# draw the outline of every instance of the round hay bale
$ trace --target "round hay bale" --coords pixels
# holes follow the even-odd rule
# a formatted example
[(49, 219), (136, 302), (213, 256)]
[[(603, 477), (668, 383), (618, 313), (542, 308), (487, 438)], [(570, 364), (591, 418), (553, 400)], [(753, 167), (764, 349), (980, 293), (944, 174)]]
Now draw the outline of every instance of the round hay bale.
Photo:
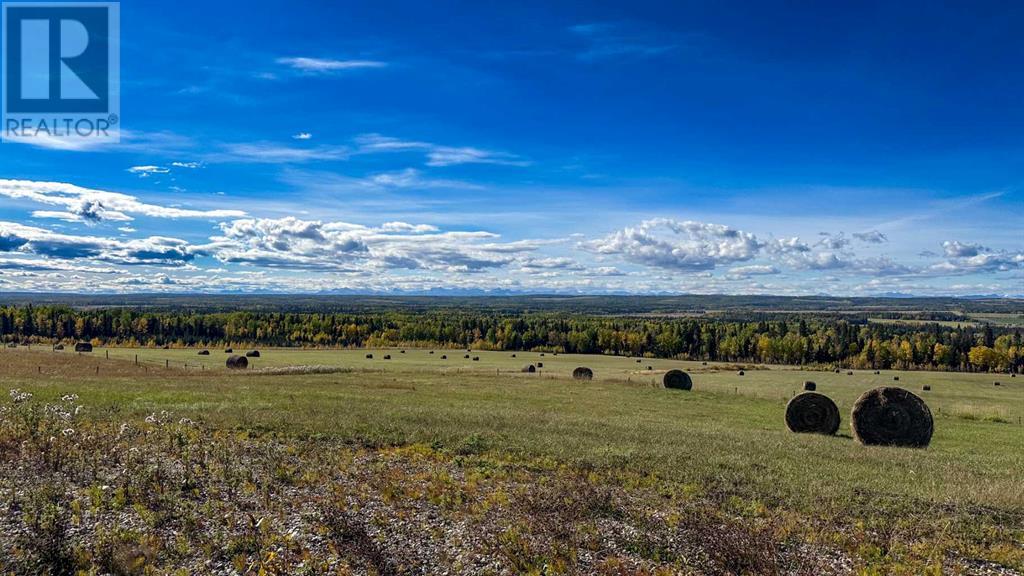
[(703, 361), (702, 364), (702, 366), (707, 366), (707, 362), (705, 361)]
[(538, 355), (542, 357), (545, 356), (545, 353), (541, 353)]
[(514, 353), (512, 354), (511, 355), (512, 358), (516, 358), (517, 355)]
[(899, 381), (900, 379), (900, 377), (898, 376), (894, 376), (893, 379), (893, 381)]
[(855, 439), (866, 445), (876, 445), (918, 447), (926, 447), (930, 442), (934, 428), (934, 421), (931, 413), (924, 401), (907, 390), (896, 387), (879, 387), (864, 393), (856, 402), (852, 411), (851, 424)]
[(692, 390), (692, 378), (686, 372), (677, 369), (667, 371), (663, 377), (663, 384), (665, 388), (684, 390)]
[(800, 433), (815, 433), (829, 435), (835, 434), (840, 424), (840, 416), (838, 408), (834, 402), (826, 396), (815, 392), (804, 392), (791, 399), (787, 405), (785, 415), (786, 426), (793, 432)]
[(465, 354), (464, 357), (464, 359), (469, 359), (470, 357), (470, 355), (469, 354)]
[(592, 369), (585, 367), (578, 367), (573, 370), (572, 377), (577, 380), (592, 380), (594, 375)]
[(210, 354), (209, 350), (202, 350), (198, 352), (198, 355), (205, 356), (209, 356)]
[(233, 348), (226, 348), (224, 351), (224, 352), (229, 354), (233, 353)]
[(880, 371), (876, 370), (874, 372), (875, 375), (879, 375), (880, 373)]
[(994, 384), (995, 386), (999, 386), (1002, 384), (998, 381), (995, 381)]
[(391, 359), (391, 355), (384, 355), (383, 359), (385, 360), (389, 360)]
[(373, 354), (371, 353), (369, 353), (365, 355), (366, 360), (367, 359), (373, 359)]
[(447, 355), (442, 355), (441, 358), (442, 360), (446, 360), (447, 359)]
[(429, 354), (432, 355), (435, 353), (432, 349), (430, 352), (429, 350)]
[(475, 355), (472, 359), (472, 361), (476, 362), (480, 360), (480, 357), (476, 356)]
[(232, 369), (246, 369), (248, 366), (248, 360), (245, 356), (237, 355), (232, 355), (227, 358), (226, 363), (227, 368)]
[(54, 350), (62, 351), (65, 348), (63, 344), (57, 344), (54, 348)]
[(635, 360), (636, 363), (640, 363), (643, 361), (639, 358)]
[(739, 376), (744, 376), (745, 374), (746, 373), (742, 370), (741, 370), (736, 374)]
[(855, 374), (854, 373), (853, 371), (849, 371), (848, 370), (847, 375), (851, 376)]
[(544, 366), (542, 362), (537, 362), (536, 365), (537, 368), (543, 368), (543, 366)]
[(245, 356), (253, 358), (257, 358), (261, 356), (261, 353), (257, 350), (253, 350), (246, 353)]
[(837, 368), (833, 371), (837, 374), (840, 374), (841, 372), (841, 370)]
[(522, 372), (527, 373), (535, 373), (536, 371), (536, 366), (535, 366), (531, 364), (526, 366), (522, 367)]
[(75, 352), (92, 352), (93, 348), (92, 344), (88, 342), (77, 342), (74, 347)]
[(400, 350), (401, 355), (402, 354), (404, 354), (407, 352), (404, 350)]
[(648, 365), (646, 369), (648, 371), (653, 371), (653, 366), (649, 365)]
[(816, 389), (816, 383), (812, 381), (805, 381), (803, 385), (803, 389), (806, 391), (815, 391)]
[(8, 343), (7, 346), (9, 348), (17, 348), (17, 343), (13, 343)]
[(931, 386), (929, 385), (924, 385), (922, 389), (924, 391), (929, 391), (931, 390)]

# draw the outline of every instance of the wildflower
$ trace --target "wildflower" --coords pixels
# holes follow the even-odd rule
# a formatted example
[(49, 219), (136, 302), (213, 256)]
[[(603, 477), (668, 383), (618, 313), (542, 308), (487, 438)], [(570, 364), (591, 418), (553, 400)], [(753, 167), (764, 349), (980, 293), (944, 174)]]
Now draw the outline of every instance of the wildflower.
[(68, 428), (61, 431), (62, 435), (66, 437), (72, 436), (75, 432), (73, 428)]
[(26, 401), (32, 398), (32, 394), (28, 392), (24, 392), (18, 389), (11, 389), (9, 393), (13, 403), (18, 403)]

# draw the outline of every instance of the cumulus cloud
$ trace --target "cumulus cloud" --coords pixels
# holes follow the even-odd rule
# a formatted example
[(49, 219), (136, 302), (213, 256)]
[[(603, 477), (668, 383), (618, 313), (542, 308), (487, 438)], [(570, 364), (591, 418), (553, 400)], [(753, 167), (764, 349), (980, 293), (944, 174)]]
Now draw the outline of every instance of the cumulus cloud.
[(351, 152), (346, 146), (320, 146), (306, 147), (288, 146), (266, 141), (245, 143), (230, 143), (221, 145), (221, 150), (207, 155), (206, 160), (212, 163), (256, 163), (279, 164), (304, 163), (318, 161), (336, 161), (348, 159)]
[(143, 265), (179, 266), (193, 260), (199, 251), (192, 247), (185, 240), (156, 236), (139, 239), (116, 239), (92, 236), (62, 234), (45, 229), (8, 222), (0, 222), (0, 252), (14, 252), (64, 260), (85, 259), (123, 265)]
[(887, 235), (877, 230), (871, 230), (869, 231), (853, 233), (854, 238), (866, 243), (880, 244), (888, 241)]
[(633, 263), (682, 271), (710, 270), (720, 265), (753, 259), (765, 245), (752, 234), (717, 224), (659, 218), (644, 221), (635, 227), (628, 227), (599, 239), (579, 244), (583, 249), (601, 255), (614, 255)]
[(95, 223), (103, 221), (131, 221), (134, 215), (158, 218), (229, 218), (246, 216), (245, 212), (238, 210), (198, 210), (164, 206), (142, 202), (136, 197), (120, 193), (84, 188), (67, 183), (0, 179), (0, 196), (63, 207), (64, 211), (36, 211), (33, 215), (38, 218), (55, 218), (74, 222)]
[(169, 168), (153, 165), (142, 165), (138, 166), (129, 167), (128, 172), (138, 175), (140, 177), (148, 177), (154, 174), (165, 174), (170, 172)]
[(763, 275), (772, 275), (780, 273), (779, 269), (771, 265), (750, 265), (746, 266), (735, 267), (728, 270), (728, 275), (739, 278), (745, 278), (750, 276)]
[(979, 244), (962, 243), (958, 241), (945, 241), (942, 245), (945, 256), (953, 258), (977, 257), (980, 253), (989, 251), (989, 249)]
[(312, 134), (308, 132), (299, 132), (301, 133), (294, 134), (291, 138), (298, 140), (308, 140), (312, 139)]
[(416, 269), (452, 272), (472, 272), (509, 265), (518, 258), (537, 249), (540, 244), (529, 241), (499, 243), (497, 234), (481, 231), (442, 231), (430, 225), (389, 222), (375, 228), (351, 223), (312, 221), (288, 217), (277, 219), (244, 219), (220, 224), (222, 235), (211, 238), (211, 243), (203, 248), (225, 263), (242, 263), (275, 268), (357, 270)]

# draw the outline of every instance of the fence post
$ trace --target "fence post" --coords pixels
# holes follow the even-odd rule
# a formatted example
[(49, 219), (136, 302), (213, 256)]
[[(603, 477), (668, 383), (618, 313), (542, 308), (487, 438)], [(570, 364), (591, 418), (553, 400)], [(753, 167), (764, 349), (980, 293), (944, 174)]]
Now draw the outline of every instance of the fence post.
[(169, 360), (165, 359), (165, 368), (169, 368)]

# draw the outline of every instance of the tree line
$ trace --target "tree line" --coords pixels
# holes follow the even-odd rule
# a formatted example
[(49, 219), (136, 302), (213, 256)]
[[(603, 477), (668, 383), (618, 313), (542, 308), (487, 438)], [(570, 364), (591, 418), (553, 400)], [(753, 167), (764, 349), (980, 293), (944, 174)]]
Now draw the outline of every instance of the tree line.
[(832, 317), (743, 321), (711, 318), (613, 317), (550, 312), (509, 313), (480, 310), (459, 310), (323, 313), (152, 311), (124, 308), (77, 309), (62, 305), (28, 306), (0, 307), (0, 341), (7, 343), (75, 341), (90, 341), (96, 345), (203, 347), (242, 345), (320, 347), (469, 347), (485, 350), (529, 350), (553, 352), (641, 356), (698, 360), (829, 366), (865, 369), (930, 369), (976, 371), (1024, 371), (1024, 337), (1019, 330), (981, 326), (950, 326), (937, 324), (859, 323)]

